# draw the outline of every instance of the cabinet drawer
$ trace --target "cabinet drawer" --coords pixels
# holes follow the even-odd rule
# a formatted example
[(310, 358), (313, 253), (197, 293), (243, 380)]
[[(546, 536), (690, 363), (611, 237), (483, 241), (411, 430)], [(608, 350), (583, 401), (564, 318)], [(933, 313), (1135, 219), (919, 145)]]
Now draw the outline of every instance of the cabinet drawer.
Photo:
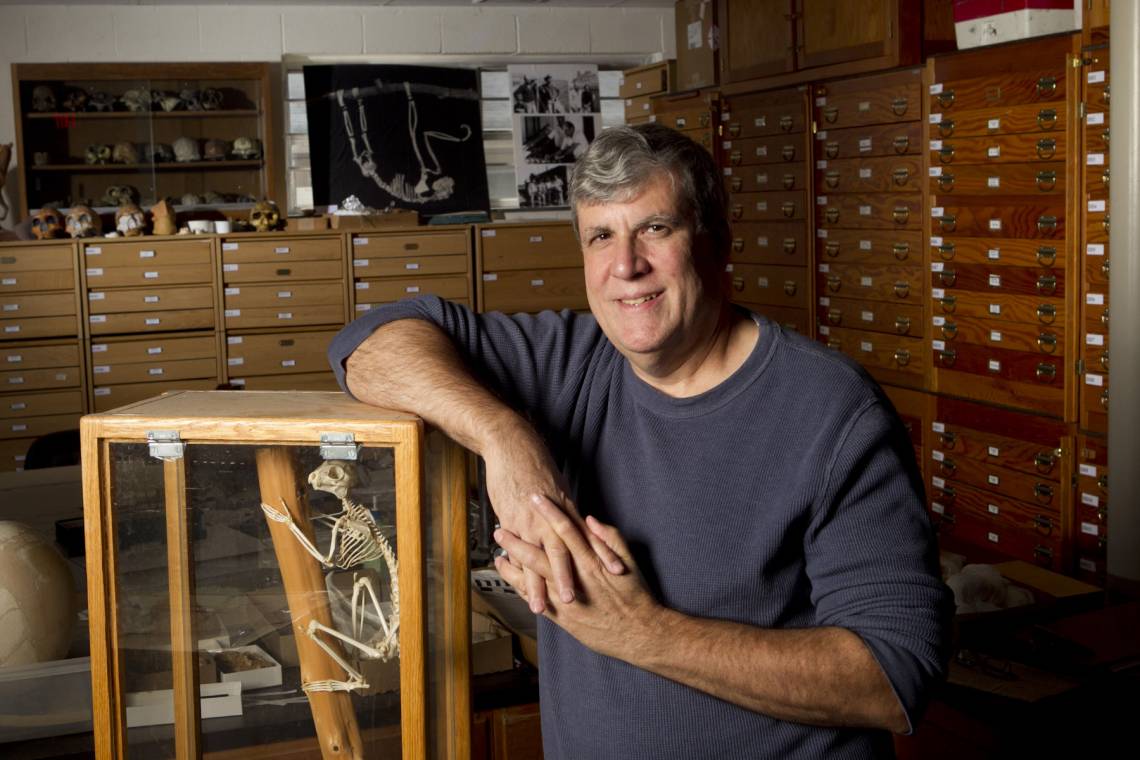
[(1081, 379), (1080, 393), (1081, 415), (1085, 422), (1084, 427), (1095, 432), (1107, 433), (1110, 396), (1110, 391), (1108, 385), (1108, 374), (1092, 371), (1085, 373)]
[(184, 265), (168, 265), (149, 267), (145, 265), (125, 267), (86, 267), (87, 288), (99, 288), (126, 286), (139, 286), (156, 284), (163, 285), (211, 283), (213, 278), (213, 269), (208, 260), (201, 263)]
[(12, 419), (5, 419), (0, 422), (0, 439), (30, 438), (34, 439), (46, 434), (63, 430), (78, 429), (79, 425), (79, 414), (63, 414), (38, 417), (28, 417)]
[(729, 198), (729, 217), (731, 221), (779, 221), (789, 219), (804, 219), (807, 194), (803, 192), (768, 192), (766, 193), (747, 193), (731, 194)]
[(283, 282), (313, 280), (340, 280), (344, 274), (342, 261), (324, 260), (326, 261), (303, 261), (265, 262), (245, 264), (228, 263), (223, 265), (223, 279), (226, 285), (256, 282)]
[(826, 159), (846, 159), (862, 157), (911, 155), (921, 156), (922, 148), (922, 122), (915, 121), (895, 124), (868, 126), (845, 129), (829, 129), (816, 132), (817, 155)]
[(816, 162), (815, 179), (817, 188), (822, 192), (830, 193), (839, 192), (921, 192), (923, 182), (922, 173), (922, 160), (920, 156), (821, 160)]
[(1064, 271), (1047, 268), (1037, 268), (934, 261), (932, 265), (931, 279), (932, 287), (944, 289), (949, 294), (965, 291), (1007, 295), (1024, 295), (1048, 297), (1063, 297), (1065, 293), (1065, 282)]
[(901, 265), (867, 265), (820, 263), (816, 266), (820, 277), (818, 291), (822, 295), (840, 295), (847, 297), (893, 302), (910, 302), (921, 304), (923, 296), (922, 281), (922, 270), (915, 266)]
[(395, 276), (451, 274), (465, 274), (468, 270), (469, 262), (468, 255), (464, 254), (432, 255), (410, 255), (388, 258), (354, 259), (354, 276), (360, 278)]
[(79, 365), (79, 352), (78, 343), (72, 343), (53, 345), (28, 346), (16, 344), (8, 344), (0, 347), (0, 370), (11, 370), (40, 369), (56, 367), (70, 367)]
[(886, 264), (891, 265), (900, 263), (921, 264), (922, 258), (921, 242), (922, 234), (917, 230), (854, 230), (831, 229), (817, 231), (818, 258), (822, 261), (842, 263), (871, 264)]
[(74, 316), (76, 312), (75, 296), (72, 292), (21, 294), (7, 293), (0, 293), (0, 319), (7, 320), (15, 320), (31, 317)]
[(1085, 293), (1083, 309), (1084, 316), (1083, 321), (1087, 332), (1094, 333), (1103, 333), (1107, 339), (1110, 319), (1107, 303), (1108, 296), (1106, 292), (1098, 292), (1090, 291)]
[(806, 165), (801, 163), (777, 166), (757, 165), (754, 169), (726, 167), (723, 171), (725, 176), (724, 183), (727, 193), (749, 192), (802, 190), (807, 188), (806, 178), (807, 174)]
[(1107, 374), (1109, 369), (1109, 356), (1108, 337), (1107, 333), (1084, 332), (1081, 353), (1085, 360), (1087, 371)]
[[(1059, 418), (1065, 416), (1065, 403), (1063, 383), (1059, 378), (1053, 385), (1033, 380), (1023, 381), (990, 375), (985, 364), (975, 361), (971, 372), (944, 368), (935, 361), (933, 387), (939, 393), (996, 404), (1018, 410), (1031, 411)], [(1015, 368), (1018, 372), (1006, 372), (1011, 375), (1023, 376), (1028, 373), (1031, 377), (1037, 362), (1025, 362)], [(981, 375), (989, 379), (984, 382), (978, 382)]]
[(109, 314), (114, 313), (205, 308), (213, 308), (213, 293), (211, 287), (155, 288), (116, 289), (101, 291), (92, 290), (88, 292), (89, 311), (93, 314)]
[(922, 203), (921, 196), (900, 194), (839, 195), (821, 195), (816, 197), (816, 222), (819, 227), (828, 228), (834, 227), (853, 229), (907, 229), (920, 230), (922, 224), (921, 213)]
[(224, 307), (227, 312), (236, 309), (264, 307), (287, 308), (294, 306), (336, 305), (343, 308), (344, 300), (344, 293), (340, 282), (323, 283), (298, 282), (270, 285), (229, 286), (224, 289)]
[(1040, 417), (939, 396), (932, 426), (934, 435), (932, 448), (961, 459), (968, 458), (1056, 481), (1061, 480), (1064, 450), (1069, 447), (1067, 425)]
[(961, 316), (950, 317), (934, 316), (933, 321), (933, 335), (936, 340), (944, 341), (946, 347), (952, 349), (960, 343), (991, 348), (998, 348), (1061, 357), (1065, 355), (1065, 338), (1064, 325), (1045, 326), (1037, 324), (1001, 322)]
[[(6, 393), (0, 397), (0, 417), (5, 419), (59, 415), (78, 415), (83, 413), (83, 397), (80, 390), (47, 393), (23, 391), (12, 393)], [(8, 391), (7, 387), (1, 390)]]
[(129, 340), (119, 339), (91, 343), (91, 363), (111, 364), (165, 360), (175, 360), (209, 358), (214, 358), (218, 352), (214, 335), (202, 335), (190, 337), (155, 336), (141, 340)]
[(924, 329), (922, 307), (918, 305), (822, 296), (818, 299), (817, 314), (819, 324), (831, 327), (842, 327), (916, 337), (922, 337)]
[(570, 223), (554, 226), (482, 227), (479, 240), (483, 272), (497, 272), (502, 270), (562, 267), (582, 267), (582, 253)]
[(1096, 496), (1097, 502), (1091, 504), (1092, 500), (1078, 500), (1087, 506), (1098, 507), (1106, 504), (1108, 496), (1108, 456), (1107, 443), (1105, 439), (1080, 434), (1077, 441), (1078, 492)]
[(481, 307), (482, 311), (535, 312), (547, 309), (588, 309), (588, 304), (586, 296), (583, 272), (581, 268), (543, 269), (489, 273), (483, 274)]
[(819, 327), (820, 340), (826, 343), (829, 347), (842, 352), (864, 366), (912, 376), (919, 379), (923, 376), (926, 364), (924, 341), (917, 338), (842, 328), (834, 328), (824, 325)]
[(101, 386), (106, 385), (189, 379), (216, 379), (218, 374), (216, 357), (194, 359), (156, 359), (149, 362), (127, 362), (111, 364), (95, 363), (92, 367), (94, 383)]
[(353, 236), (352, 241), (353, 260), (366, 260), (393, 257), (397, 258), (410, 257), (435, 256), (449, 254), (467, 255), (468, 251), (469, 235), (465, 232), (449, 232), (445, 233), (417, 233), (376, 236)]
[(827, 90), (828, 86), (817, 87), (817, 96), (815, 100), (815, 116), (820, 127), (827, 130), (873, 124), (879, 124), (920, 120), (922, 115), (920, 85), (917, 76), (913, 82), (879, 88), (834, 94), (818, 95), (820, 89)]
[[(939, 534), (949, 536), (981, 546), (987, 546), (1006, 555), (1056, 571), (1062, 570), (1061, 533), (1059, 521), (1051, 515), (1035, 510), (1029, 505), (1020, 506), (1015, 502), (977, 492), (969, 492), (962, 488), (954, 503), (947, 505), (944, 492), (936, 488), (932, 492), (932, 509)], [(991, 515), (988, 510), (991, 504), (999, 510), (999, 515)]]
[(208, 379), (191, 379), (149, 382), (108, 386), (96, 386), (93, 390), (93, 412), (103, 412), (135, 402), (155, 397), (166, 392), (181, 390), (215, 390), (218, 386), (217, 379), (213, 377)]
[(974, 430), (940, 422), (934, 426), (942, 432), (934, 434), (931, 445), (931, 457), (936, 463), (949, 459), (958, 464), (968, 461), (1010, 472), (1019, 472), (1023, 475), (1058, 483), (1061, 476), (1062, 449), (993, 433)]
[(806, 160), (808, 156), (806, 135), (801, 134), (747, 139), (722, 140), (725, 164), (732, 167), (761, 164), (784, 163)]
[(1009, 239), (985, 239), (943, 236), (931, 237), (932, 261), (956, 265), (960, 263), (978, 265), (984, 264), (1019, 267), (1044, 267), (1061, 270), (1066, 266), (1064, 248), (1059, 243)]
[(209, 240), (166, 240), (158, 241), (144, 238), (140, 240), (104, 241), (80, 244), (82, 267), (139, 267), (151, 269), (161, 266), (180, 266), (200, 264), (211, 266), (211, 247)]
[(78, 366), (61, 367), (4, 371), (0, 372), (0, 390), (18, 392), (28, 390), (40, 390), (52, 388), (60, 388), (77, 387), (82, 383)]
[(19, 439), (0, 439), (0, 472), (9, 472), (24, 470), (25, 454), (33, 439), (29, 438), (21, 438)]
[(765, 222), (742, 223), (732, 224), (732, 235), (730, 260), (735, 263), (806, 265), (808, 250), (806, 225), (802, 222), (787, 223)]
[(212, 307), (175, 310), (164, 310), (94, 314), (89, 316), (89, 329), (91, 336), (134, 333), (149, 333), (178, 330), (215, 329), (215, 311)]
[(993, 195), (1000, 196), (1019, 195), (1063, 194), (1065, 186), (1065, 167), (1063, 162), (1042, 162), (1034, 164), (1007, 164), (991, 166), (934, 166), (930, 168), (929, 191), (940, 196), (952, 194)]
[(993, 200), (984, 200), (980, 203), (971, 203), (967, 200), (938, 195), (936, 207), (932, 208), (932, 235), (952, 234), (975, 237), (1012, 237), (1064, 241), (1066, 220), (1064, 199), (1054, 196), (1043, 196), (1033, 202), (1014, 206), (989, 205)]
[(1063, 131), (1044, 136), (1035, 134), (995, 135), (980, 137), (960, 137), (930, 140), (931, 167), (946, 167), (962, 165), (999, 165), (1009, 163), (1024, 163), (1038, 161), (1052, 161), (1065, 158), (1067, 149), (1067, 134)]
[(730, 264), (731, 288), (731, 297), (735, 300), (751, 303), (800, 308), (808, 306), (808, 271), (805, 267), (749, 264)]
[(70, 269), (46, 269), (44, 270), (0, 271), (0, 299), (4, 298), (4, 293), (15, 292), (65, 290), (72, 290), (75, 286), (74, 272)]
[[(686, 107), (678, 107), (674, 104), (658, 100), (654, 106), (655, 112), (651, 120), (679, 131), (690, 132), (695, 132), (699, 130), (709, 130), (713, 123), (712, 111), (709, 106), (703, 103)], [(694, 135), (690, 134), (691, 139), (697, 139)]]
[(357, 301), (373, 303), (389, 302), (424, 294), (433, 294), (445, 299), (465, 298), (468, 294), (468, 281), (466, 277), (454, 276), (442, 276), (440, 277), (398, 277), (379, 279), (360, 280), (355, 283), (355, 296)]
[(66, 316), (21, 318), (11, 319), (0, 318), (0, 337), (7, 338), (45, 338), (65, 336), (75, 337), (79, 329), (75, 314)]
[(1109, 191), (1111, 175), (1110, 169), (1106, 164), (1108, 157), (1102, 153), (1091, 153), (1086, 155), (1086, 160), (1099, 162), (1086, 165), (1084, 171), (1084, 183), (1087, 200), (1100, 200), (1106, 202), (1106, 211), (1109, 198)]
[(1039, 508), (1059, 513), (1063, 501), (1059, 484), (1050, 480), (988, 464), (974, 459), (958, 459), (950, 455), (943, 455), (940, 459), (934, 460), (931, 472), (944, 480), (948, 486), (964, 484), (974, 488), (1021, 501)]
[(224, 313), (225, 327), (230, 330), (250, 328), (345, 324), (344, 309), (342, 302), (328, 305), (285, 305), (278, 307), (256, 307), (237, 309), (226, 309)]
[(932, 288), (933, 312), (935, 316), (975, 317), (996, 322), (1016, 322), (1041, 325), (1056, 325), (1059, 330), (1065, 323), (1066, 315), (1066, 305), (1063, 298), (1036, 298), (1029, 296), (987, 294), (964, 291), (951, 294), (940, 288)]
[(311, 332), (279, 333), (258, 335), (227, 336), (227, 367), (231, 375), (239, 374), (244, 376), (271, 374), (286, 372), (328, 372), (327, 349), (336, 332), (331, 330)]
[(760, 137), (774, 135), (804, 133), (806, 123), (804, 98), (803, 94), (793, 91), (784, 103), (750, 103), (742, 99), (734, 98), (727, 119), (723, 121), (725, 135), (731, 139)]
[(239, 377), (231, 379), (231, 384), (247, 390), (262, 390), (335, 391), (340, 390), (334, 374), (330, 371), (315, 373), (284, 373), (246, 377)]
[(17, 272), (52, 270), (74, 270), (74, 254), (71, 244), (32, 244), (0, 244), (0, 274), (6, 275)]
[(1055, 101), (1064, 102), (1066, 97), (1066, 78), (1063, 66), (1033, 71), (1020, 71), (997, 74), (974, 78), (959, 78), (934, 84), (930, 88), (929, 113), (945, 113), (998, 106), (1008, 106), (1020, 104), (1036, 104)]
[(652, 109), (653, 105), (652, 100), (647, 94), (643, 96), (630, 97), (624, 98), (624, 116), (627, 121), (640, 118), (647, 118), (652, 115)]
[(1110, 215), (1106, 212), (1091, 212), (1087, 213), (1085, 225), (1085, 238), (1086, 243), (1105, 245), (1107, 246), (1109, 242), (1110, 220)]
[(1067, 118), (1064, 103), (1041, 107), (1033, 105), (966, 111), (949, 116), (935, 113), (930, 114), (930, 135), (933, 140), (988, 135), (1004, 135), (1034, 133), (1040, 138), (1040, 133), (1046, 133), (1050, 136), (1065, 134)]
[(264, 263), (273, 264), (306, 261), (338, 261), (342, 258), (340, 237), (330, 238), (292, 238), (268, 240), (244, 240), (222, 239), (221, 246), (223, 264), (243, 264)]
[(668, 73), (666, 63), (623, 73), (619, 87), (619, 96), (625, 98), (643, 95), (648, 95), (666, 91), (668, 87)]
[(1034, 383), (1042, 387), (1061, 389), (1064, 382), (1064, 363), (1061, 357), (1033, 352), (1028, 352), (962, 343), (949, 344), (943, 341), (932, 341), (936, 344), (945, 344), (944, 348), (934, 347), (934, 361), (937, 368), (966, 372), (987, 377), (1023, 383)]

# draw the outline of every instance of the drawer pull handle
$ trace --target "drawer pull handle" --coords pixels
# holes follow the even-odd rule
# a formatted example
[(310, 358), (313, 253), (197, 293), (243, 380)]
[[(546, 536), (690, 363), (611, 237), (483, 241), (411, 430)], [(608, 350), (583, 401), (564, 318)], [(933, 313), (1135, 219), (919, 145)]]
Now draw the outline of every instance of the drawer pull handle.
[(1059, 455), (1049, 451), (1042, 451), (1035, 454), (1034, 463), (1037, 471), (1042, 474), (1046, 474), (1052, 471), (1056, 464)]
[(1109, 327), (1109, 310), (1107, 306), (1101, 315), (1100, 320), (1105, 327)]
[(956, 283), (956, 271), (952, 269), (947, 269), (938, 273), (940, 283), (945, 287), (953, 287)]
[[(939, 489), (944, 500), (952, 503), (956, 498), (956, 492), (954, 488), (949, 486), (945, 486)], [(945, 515), (943, 519), (948, 519), (951, 523), (955, 522), (952, 515)]]
[(710, 122), (710, 115), (706, 112), (702, 112), (698, 118), (698, 123), (700, 127), (707, 127)]
[(841, 289), (842, 283), (841, 278), (837, 275), (828, 275), (826, 279), (828, 285), (828, 289), (833, 292), (837, 292)]
[(732, 248), (733, 252), (738, 253), (742, 252), (744, 248), (744, 242), (743, 238), (733, 238), (732, 243)]
[(1033, 522), (1040, 532), (1044, 535), (1048, 535), (1052, 533), (1053, 525), (1052, 519), (1044, 515), (1037, 515), (1033, 518)]
[(837, 241), (828, 241), (825, 245), (825, 252), (828, 256), (837, 257), (840, 251), (840, 243)]
[(1055, 320), (1057, 315), (1055, 306), (1051, 304), (1041, 304), (1036, 308), (1036, 313), (1039, 321), (1045, 324), (1052, 324)]
[(1034, 493), (1036, 498), (1043, 503), (1049, 503), (1052, 499), (1054, 495), (1053, 488), (1047, 484), (1041, 483), (1034, 484)]
[(955, 121), (952, 119), (941, 120), (938, 126), (939, 132), (942, 137), (948, 137), (954, 134), (955, 126)]
[(893, 113), (898, 116), (902, 116), (907, 112), (909, 104), (906, 97), (901, 96), (893, 99), (892, 101), (891, 108)]
[(1109, 393), (1106, 387), (1102, 392), (1100, 398), (1100, 402), (1103, 409), (1107, 410), (1109, 406)]
[(275, 270), (275, 273), (279, 276), (289, 276), (291, 273), (291, 269), (287, 268), (280, 268)]
[(954, 365), (956, 358), (956, 351), (952, 349), (945, 349), (938, 352), (939, 363), (946, 367), (951, 367)]
[(947, 147), (944, 147), (938, 151), (938, 157), (940, 162), (944, 164), (948, 164), (952, 163), (956, 152), (955, 148), (952, 145)]
[[(952, 514), (948, 513), (944, 513), (939, 516), (939, 529), (946, 527), (953, 528), (956, 524), (956, 517)], [(945, 496), (948, 489), (941, 489)], [(945, 499), (948, 501), (951, 499)]]
[(1046, 171), (1039, 171), (1036, 176), (1036, 185), (1039, 191), (1046, 192), (1053, 190), (1056, 186), (1057, 174), (1055, 171), (1050, 170)]
[(739, 123), (731, 123), (728, 128), (728, 132), (729, 136), (735, 138), (740, 135), (740, 127)]
[(784, 174), (782, 180), (782, 185), (785, 190), (792, 190), (795, 186), (795, 174)]
[(895, 323), (896, 332), (901, 335), (909, 334), (911, 326), (911, 320), (908, 316), (896, 316)]
[(733, 220), (737, 220), (741, 219), (743, 212), (743, 206), (740, 204), (734, 204), (731, 208), (731, 216)]
[(796, 212), (796, 206), (794, 201), (786, 201), (782, 203), (781, 208), (783, 215), (788, 218), (794, 217)]
[(796, 281), (792, 280), (786, 280), (784, 283), (783, 289), (786, 295), (790, 297), (795, 295), (798, 287)]
[(729, 156), (729, 160), (731, 164), (735, 166), (740, 164), (742, 157), (741, 151), (735, 150), (730, 152)]
[(910, 175), (909, 169), (905, 167), (898, 167), (893, 172), (893, 180), (896, 185), (901, 186), (905, 185), (908, 182)]
[(834, 123), (838, 120), (839, 112), (838, 107), (825, 107), (822, 112), (825, 121), (829, 123)]
[(1106, 128), (1102, 134), (1102, 140), (1106, 149), (1110, 147), (1110, 129)]
[(744, 290), (745, 283), (744, 282), (744, 278), (740, 276), (733, 276), (732, 281), (733, 289), (739, 292)]
[(1057, 88), (1057, 79), (1054, 77), (1046, 76), (1038, 79), (1036, 87), (1037, 95), (1043, 97), (1049, 95), (1055, 92)]
[(894, 352), (894, 359), (899, 366), (904, 366), (908, 365), (910, 358), (910, 354), (909, 350), (900, 348)]
[(1042, 275), (1037, 278), (1036, 287), (1039, 294), (1044, 295), (1052, 295), (1056, 293), (1057, 287), (1057, 278), (1053, 275)]
[(731, 179), (730, 184), (731, 192), (740, 192), (742, 188), (742, 178), (736, 177)]
[(781, 131), (788, 132), (793, 128), (794, 121), (792, 115), (785, 115), (780, 117), (778, 124)]
[(1104, 90), (1103, 100), (1106, 104), (1110, 103), (1110, 84), (1106, 84)]
[(939, 463), (942, 474), (953, 475), (956, 471), (956, 464), (951, 458), (945, 458)]
[(836, 158), (839, 153), (839, 145), (837, 141), (827, 141), (824, 147), (825, 155), (829, 158)]
[(839, 209), (837, 208), (830, 207), (825, 210), (825, 218), (827, 222), (834, 224), (838, 222), (840, 215)]
[(1109, 371), (1109, 352), (1106, 348), (1100, 355), (1098, 359), (1099, 363), (1104, 371)]
[(1041, 382), (1053, 382), (1056, 377), (1056, 368), (1054, 365), (1046, 363), (1039, 363), (1036, 368), (1035, 374), (1038, 381)]
[(827, 346), (834, 350), (840, 351), (842, 348), (840, 341), (836, 339), (832, 338), (827, 341)]
[(953, 174), (947, 173), (942, 173), (937, 179), (937, 183), (940, 190), (947, 192), (953, 191), (955, 184), (955, 178)]
[(955, 322), (951, 322), (947, 321), (941, 327), (941, 333), (944, 338), (952, 340), (956, 337), (958, 328)]
[(1051, 129), (1055, 127), (1057, 122), (1057, 111), (1054, 109), (1042, 109), (1036, 117), (1037, 125), (1043, 129)]
[(898, 298), (907, 298), (909, 294), (909, 283), (902, 281), (897, 281), (893, 287), (893, 291)]
[(831, 189), (835, 189), (839, 187), (840, 173), (838, 170), (829, 170), (825, 175), (824, 180), (827, 187)]
[(284, 347), (292, 347), (296, 342), (292, 339), (282, 339), (278, 341), (279, 346)]
[(827, 316), (828, 322), (833, 325), (840, 325), (842, 321), (842, 311), (838, 309), (828, 309)]
[(1055, 232), (1058, 224), (1058, 220), (1056, 216), (1052, 215), (1043, 215), (1037, 219), (1037, 227), (1040, 232)]
[(944, 232), (952, 232), (956, 230), (956, 216), (952, 215), (944, 215), (939, 218), (939, 227)]
[(403, 245), (403, 249), (410, 251), (418, 250), (420, 246), (419, 243), (413, 242), (408, 242)]
[(1036, 256), (1037, 262), (1043, 266), (1051, 266), (1055, 263), (1057, 251), (1055, 247), (1051, 246), (1041, 246), (1037, 249)]
[(1106, 474), (1099, 477), (1096, 482), (1098, 487), (1102, 489), (1107, 490), (1108, 486), (1108, 478), (1107, 474)]
[(1051, 566), (1052, 564), (1054, 555), (1052, 549), (1043, 546), (1037, 545), (1033, 551), (1035, 557), (1040, 565)]
[(1110, 215), (1106, 213), (1105, 217), (1102, 223), (1102, 226), (1105, 233), (1110, 233)]
[(908, 259), (909, 255), (909, 244), (904, 242), (894, 243), (892, 248), (895, 258), (900, 261), (904, 261)]
[(943, 447), (952, 450), (956, 447), (957, 437), (956, 433), (952, 431), (948, 431), (940, 434), (940, 437)]
[(1101, 179), (1105, 187), (1108, 191), (1110, 184), (1110, 169), (1106, 169), (1104, 173), (1102, 174)]
[(944, 108), (949, 108), (955, 103), (955, 92), (952, 88), (951, 90), (946, 90), (938, 94), (937, 98), (940, 106)]
[(784, 161), (791, 161), (795, 159), (796, 153), (796, 149), (794, 145), (785, 145), (782, 149), (781, 156)]
[(946, 296), (939, 300), (941, 308), (944, 313), (954, 313), (956, 306), (956, 297), (952, 296)]
[(1045, 332), (1041, 332), (1037, 338), (1038, 349), (1044, 353), (1051, 354), (1055, 353), (1057, 346), (1057, 338), (1056, 334)]
[(937, 247), (938, 253), (942, 259), (948, 261), (953, 259), (955, 254), (956, 246), (954, 243), (943, 243)]
[(1054, 138), (1042, 138), (1037, 141), (1036, 146), (1036, 153), (1038, 158), (1046, 160), (1053, 158), (1056, 154), (1057, 142)]
[(896, 224), (905, 225), (909, 220), (910, 211), (908, 207), (904, 206), (896, 206), (893, 211), (892, 216), (893, 219)]
[(900, 135), (893, 138), (892, 145), (897, 154), (905, 154), (909, 148), (909, 137), (906, 135)]
[(795, 253), (797, 249), (797, 240), (794, 238), (785, 238), (783, 241), (783, 249), (784, 253), (790, 255)]

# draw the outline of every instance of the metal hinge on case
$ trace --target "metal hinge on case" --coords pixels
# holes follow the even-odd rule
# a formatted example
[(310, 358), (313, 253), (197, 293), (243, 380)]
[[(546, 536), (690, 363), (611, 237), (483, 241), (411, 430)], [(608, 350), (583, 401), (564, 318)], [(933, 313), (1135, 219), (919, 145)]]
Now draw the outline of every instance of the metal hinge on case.
[(172, 430), (147, 431), (147, 439), (149, 446), (149, 452), (152, 457), (166, 461), (181, 459), (184, 454), (184, 445), (180, 438), (178, 431)]
[(1078, 119), (1085, 119), (1087, 114), (1087, 105), (1082, 101), (1078, 103), (1078, 114), (1077, 112)]
[(1075, 364), (1076, 374), (1079, 377), (1083, 376), (1086, 370), (1085, 363), (1083, 359), (1077, 359)]
[(323, 460), (357, 460), (361, 445), (355, 443), (354, 434), (350, 433), (330, 432), (321, 432), (320, 437), (320, 454)]

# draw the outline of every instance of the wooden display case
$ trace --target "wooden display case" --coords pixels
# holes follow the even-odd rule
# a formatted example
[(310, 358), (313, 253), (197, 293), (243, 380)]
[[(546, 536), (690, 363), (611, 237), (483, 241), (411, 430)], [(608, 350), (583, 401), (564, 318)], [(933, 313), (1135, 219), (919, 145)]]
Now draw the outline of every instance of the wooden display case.
[[(462, 450), (412, 416), (365, 406), (340, 393), (187, 391), (173, 393), (82, 419), (83, 474), (96, 757), (338, 757), (469, 758), (471, 753), (470, 628), (465, 460)], [(220, 705), (198, 698), (200, 687), (220, 678), (217, 651), (265, 652), (263, 667), (241, 677), (241, 691)], [(352, 508), (355, 525), (364, 525), (374, 556), (362, 564), (332, 550), (333, 518)], [(368, 658), (318, 624), (370, 645), (387, 655)], [(316, 490), (308, 476), (319, 471), (349, 491)], [(378, 598), (361, 606), (352, 593), (368, 577)], [(351, 546), (352, 533), (342, 521), (337, 546)], [(363, 611), (364, 632), (356, 633), (351, 610)], [(350, 666), (363, 677), (349, 692), (337, 684), (352, 681)], [(147, 716), (132, 708), (146, 691)], [(356, 476), (336, 480), (337, 468)], [(341, 656), (339, 664), (317, 641)], [(327, 551), (336, 569), (321, 562)]]
[[(269, 65), (264, 63), (70, 64), (12, 64), (14, 111), (16, 115), (18, 174), (22, 217), (49, 203), (65, 208), (85, 200), (103, 214), (113, 212), (115, 204), (106, 202), (110, 187), (129, 185), (138, 189), (140, 206), (146, 208), (162, 198), (172, 198), (180, 212), (239, 211), (277, 190), (276, 142), (273, 121)], [(208, 110), (189, 110), (184, 103), (167, 112), (154, 98), (154, 92), (175, 97), (185, 89), (196, 94), (209, 89), (219, 94)], [(173, 152), (178, 138), (190, 138), (197, 147), (198, 157), (186, 153), (179, 160), (155, 158), (162, 145)], [(86, 157), (91, 146), (107, 146), (106, 162), (89, 163)], [(206, 140), (226, 141), (225, 154), (207, 157)], [(238, 149), (234, 142), (243, 137), (255, 140), (254, 151)], [(114, 146), (125, 143), (132, 145), (137, 156), (124, 149), (114, 161)], [(128, 110), (124, 97), (136, 108), (141, 108), (141, 93), (148, 93), (146, 110)], [(197, 203), (180, 203), (187, 194), (197, 196)]]

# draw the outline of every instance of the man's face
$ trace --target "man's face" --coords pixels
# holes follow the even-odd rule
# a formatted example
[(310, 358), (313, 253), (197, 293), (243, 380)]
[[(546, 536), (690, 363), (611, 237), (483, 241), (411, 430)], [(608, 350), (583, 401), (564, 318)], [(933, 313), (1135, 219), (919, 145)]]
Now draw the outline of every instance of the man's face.
[(712, 250), (694, 250), (694, 234), (691, 223), (681, 215), (671, 178), (661, 173), (646, 183), (639, 193), (629, 201), (577, 206), (577, 217), (584, 258), (585, 283), (590, 308), (608, 338), (637, 370), (655, 374), (672, 371), (692, 356), (708, 338), (719, 315), (723, 297), (718, 286), (721, 267)]

